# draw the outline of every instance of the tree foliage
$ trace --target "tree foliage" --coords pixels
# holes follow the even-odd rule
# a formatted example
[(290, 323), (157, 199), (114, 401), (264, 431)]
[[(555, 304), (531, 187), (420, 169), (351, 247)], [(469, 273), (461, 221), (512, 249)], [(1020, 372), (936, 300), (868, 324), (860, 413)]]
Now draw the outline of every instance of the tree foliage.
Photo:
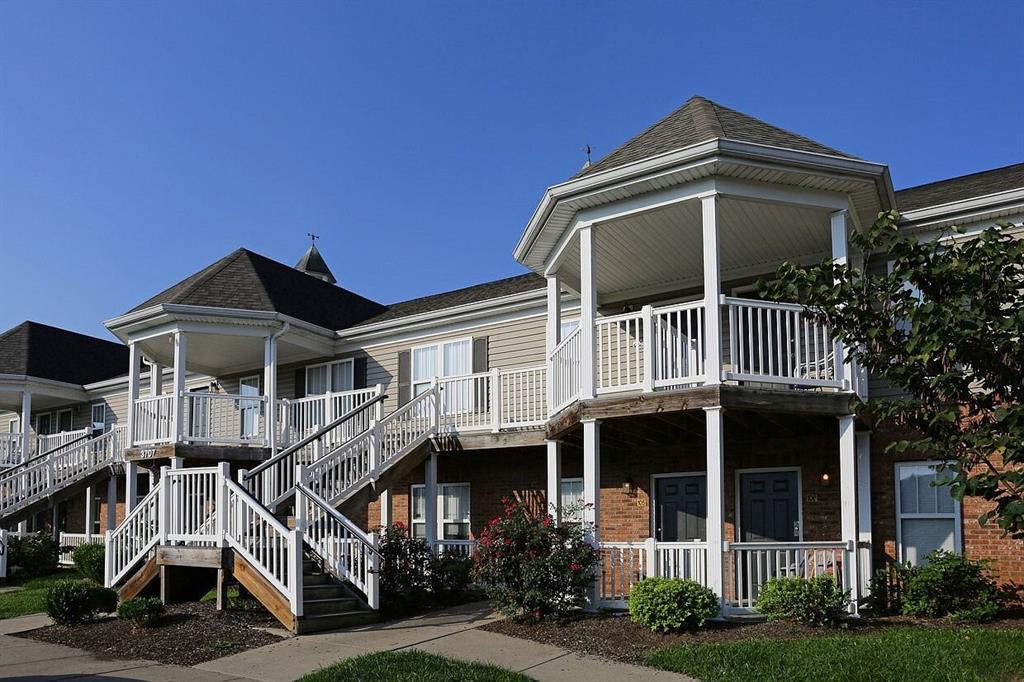
[(1024, 242), (1014, 238), (1005, 222), (972, 235), (956, 228), (937, 236), (919, 237), (898, 228), (899, 213), (888, 210), (865, 231), (852, 234), (849, 242), (866, 256), (863, 268), (828, 261), (808, 268), (784, 262), (773, 281), (759, 283), (764, 297), (801, 303), (831, 327), (863, 368), (902, 390), (901, 397), (870, 400), (855, 408), (877, 424), (892, 427), (904, 437), (888, 445), (890, 452), (916, 451), (946, 461), (953, 497), (976, 496), (992, 502), (992, 509), (978, 517), (982, 526), (991, 521), (1015, 538), (1024, 539), (1024, 408), (1020, 405), (1024, 384)]

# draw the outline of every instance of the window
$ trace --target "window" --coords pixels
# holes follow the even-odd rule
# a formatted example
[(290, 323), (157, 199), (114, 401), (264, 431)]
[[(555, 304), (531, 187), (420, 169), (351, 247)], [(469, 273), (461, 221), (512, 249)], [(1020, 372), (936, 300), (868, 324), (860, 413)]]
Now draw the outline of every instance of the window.
[(563, 319), (560, 323), (560, 333), (559, 338), (564, 339), (577, 328), (579, 327), (579, 319), (573, 319), (567, 320)]
[(412, 349), (412, 393), (414, 397), (429, 389), (431, 381), (434, 377), (446, 377), (463, 375), (472, 373), (472, 340), (467, 338), (433, 345), (417, 347)]
[(563, 478), (560, 482), (560, 502), (561, 520), (564, 522), (582, 522), (583, 491), (583, 478)]
[(106, 431), (106, 423), (107, 407), (105, 403), (94, 403), (91, 407), (91, 417), (90, 421), (93, 429), (99, 431)]
[(72, 430), (73, 422), (73, 409), (66, 409), (58, 412), (57, 415), (57, 432), (66, 432)]
[(37, 415), (36, 420), (36, 435), (48, 435), (52, 433), (52, 414), (47, 413)]
[(961, 551), (960, 505), (952, 498), (948, 486), (932, 484), (938, 480), (947, 480), (952, 477), (951, 473), (938, 471), (939, 462), (905, 462), (896, 464), (896, 486), (897, 538), (899, 561), (919, 565), (929, 553), (937, 549), (955, 552)]
[(306, 395), (321, 395), (328, 393), (347, 391), (354, 389), (354, 361), (350, 359), (306, 367)]
[(20, 425), (19, 420), (15, 419), (9, 422), (9, 433), (16, 433), (20, 431)]
[[(470, 540), (470, 485), (466, 483), (438, 484), (437, 538), (443, 540)], [(413, 538), (426, 539), (426, 489), (424, 484), (411, 485), (411, 495), (410, 524)]]

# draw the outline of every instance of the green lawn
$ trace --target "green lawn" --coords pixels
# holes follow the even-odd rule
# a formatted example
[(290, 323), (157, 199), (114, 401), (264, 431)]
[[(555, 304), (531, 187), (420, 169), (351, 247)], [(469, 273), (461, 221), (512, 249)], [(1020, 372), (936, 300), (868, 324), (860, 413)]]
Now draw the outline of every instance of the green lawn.
[(29, 579), (23, 582), (14, 581), (7, 584), (23, 586), (24, 590), (0, 593), (0, 619), (4, 619), (28, 614), (44, 612), (47, 591), (55, 582), (65, 579), (81, 579), (80, 574), (73, 570), (61, 570), (56, 573), (41, 577)]
[(302, 677), (298, 682), (406, 682), (525, 682), (533, 679), (523, 675), (493, 666), (456, 660), (416, 651), (374, 653), (351, 658)]
[(652, 652), (646, 661), (648, 665), (697, 677), (705, 682), (784, 680), (788, 681), (838, 679), (854, 681), (911, 680), (983, 680), (990, 681), (1019, 679), (1024, 672), (1024, 630), (967, 629), (943, 630), (907, 627), (866, 635), (841, 634), (795, 640), (752, 640), (718, 644), (676, 645)]

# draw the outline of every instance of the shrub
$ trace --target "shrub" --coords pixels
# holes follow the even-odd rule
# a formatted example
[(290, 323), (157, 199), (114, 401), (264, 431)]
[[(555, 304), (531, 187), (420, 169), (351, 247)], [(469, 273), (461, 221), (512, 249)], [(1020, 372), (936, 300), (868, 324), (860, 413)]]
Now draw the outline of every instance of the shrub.
[(845, 613), (849, 602), (849, 593), (843, 591), (831, 575), (818, 575), (811, 579), (800, 577), (784, 577), (774, 578), (766, 582), (761, 588), (757, 598), (756, 609), (770, 620), (794, 619), (801, 623), (832, 626), (838, 623)]
[(472, 557), (447, 554), (435, 558), (431, 563), (430, 572), (431, 591), (435, 599), (448, 600), (457, 599), (463, 596), (468, 590), (472, 581), (472, 574), (474, 563)]
[(867, 605), (871, 613), (876, 616), (897, 614), (902, 612), (902, 603), (906, 582), (910, 569), (909, 565), (903, 565), (895, 563), (890, 563), (875, 571), (870, 580), (869, 588), (870, 594), (868, 598)]
[(586, 540), (586, 530), (582, 524), (555, 526), (550, 516), (538, 517), (522, 504), (503, 499), (504, 512), (489, 522), (478, 538), (475, 574), (500, 612), (511, 619), (540, 620), (548, 616), (560, 617), (583, 604), (587, 590), (593, 585), (598, 553)]
[(379, 573), (382, 610), (389, 616), (395, 616), (421, 609), (430, 603), (430, 572), (434, 557), (426, 541), (409, 537), (405, 524), (397, 523), (380, 529), (381, 536), (379, 546), (381, 557)]
[(37, 534), (24, 537), (9, 537), (9, 565), (19, 567), (24, 575), (31, 578), (49, 574), (55, 572), (59, 566), (60, 547), (59, 543), (47, 534)]
[(702, 627), (707, 620), (718, 615), (720, 611), (718, 600), (714, 592), (696, 582), (689, 580), (650, 577), (636, 583), (630, 591), (628, 603), (632, 622), (648, 627), (655, 632), (666, 632), (673, 630)]
[(46, 613), (59, 625), (76, 625), (93, 619), (98, 612), (111, 612), (116, 606), (116, 593), (112, 590), (100, 587), (78, 580), (67, 579), (58, 581), (49, 589), (46, 599)]
[(159, 598), (151, 597), (135, 597), (122, 602), (117, 608), (117, 614), (120, 619), (130, 621), (136, 628), (149, 628), (165, 613), (165, 606)]
[(996, 585), (988, 574), (988, 565), (984, 562), (970, 560), (958, 554), (937, 550), (927, 556), (928, 563), (909, 569), (902, 606), (903, 614), (912, 616), (939, 617), (949, 616), (958, 620), (991, 620), (999, 611)]
[(105, 550), (104, 545), (96, 543), (88, 543), (76, 547), (72, 554), (74, 565), (83, 576), (102, 586), (104, 581), (105, 559)]

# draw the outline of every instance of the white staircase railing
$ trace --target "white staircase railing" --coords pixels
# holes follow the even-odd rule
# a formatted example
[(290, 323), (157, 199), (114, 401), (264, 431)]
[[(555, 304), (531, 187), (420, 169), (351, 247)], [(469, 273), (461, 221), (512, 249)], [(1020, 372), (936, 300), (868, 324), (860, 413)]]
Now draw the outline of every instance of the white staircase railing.
[(134, 568), (136, 564), (153, 550), (160, 540), (160, 517), (163, 486), (155, 486), (137, 506), (128, 513), (122, 522), (116, 529), (107, 531), (105, 539), (105, 586), (112, 587), (117, 584)]
[(22, 434), (18, 433), (0, 433), (0, 468), (14, 466), (19, 464), (23, 461), (21, 442), (22, 438)]
[(378, 571), (380, 559), (376, 535), (366, 533), (311, 491), (300, 484), (296, 492), (296, 515), (298, 528), (302, 528), (307, 545), (321, 558), (324, 569), (339, 579), (348, 581), (366, 595), (366, 601), (371, 608), (378, 609), (380, 604)]
[[(548, 377), (549, 393), (548, 408), (549, 414), (554, 414), (577, 399), (580, 394), (584, 359), (582, 355), (582, 333), (580, 327), (576, 327), (550, 353), (548, 363)], [(593, 362), (592, 358), (587, 361)]]
[(37, 451), (41, 454), (49, 453), (61, 448), (92, 434), (91, 427), (72, 431), (65, 431), (48, 435), (39, 435), (37, 438)]
[(297, 474), (300, 483), (332, 506), (337, 506), (360, 488), (439, 431), (441, 389), (437, 384), (390, 414), (363, 433), (307, 466), (300, 465)]

